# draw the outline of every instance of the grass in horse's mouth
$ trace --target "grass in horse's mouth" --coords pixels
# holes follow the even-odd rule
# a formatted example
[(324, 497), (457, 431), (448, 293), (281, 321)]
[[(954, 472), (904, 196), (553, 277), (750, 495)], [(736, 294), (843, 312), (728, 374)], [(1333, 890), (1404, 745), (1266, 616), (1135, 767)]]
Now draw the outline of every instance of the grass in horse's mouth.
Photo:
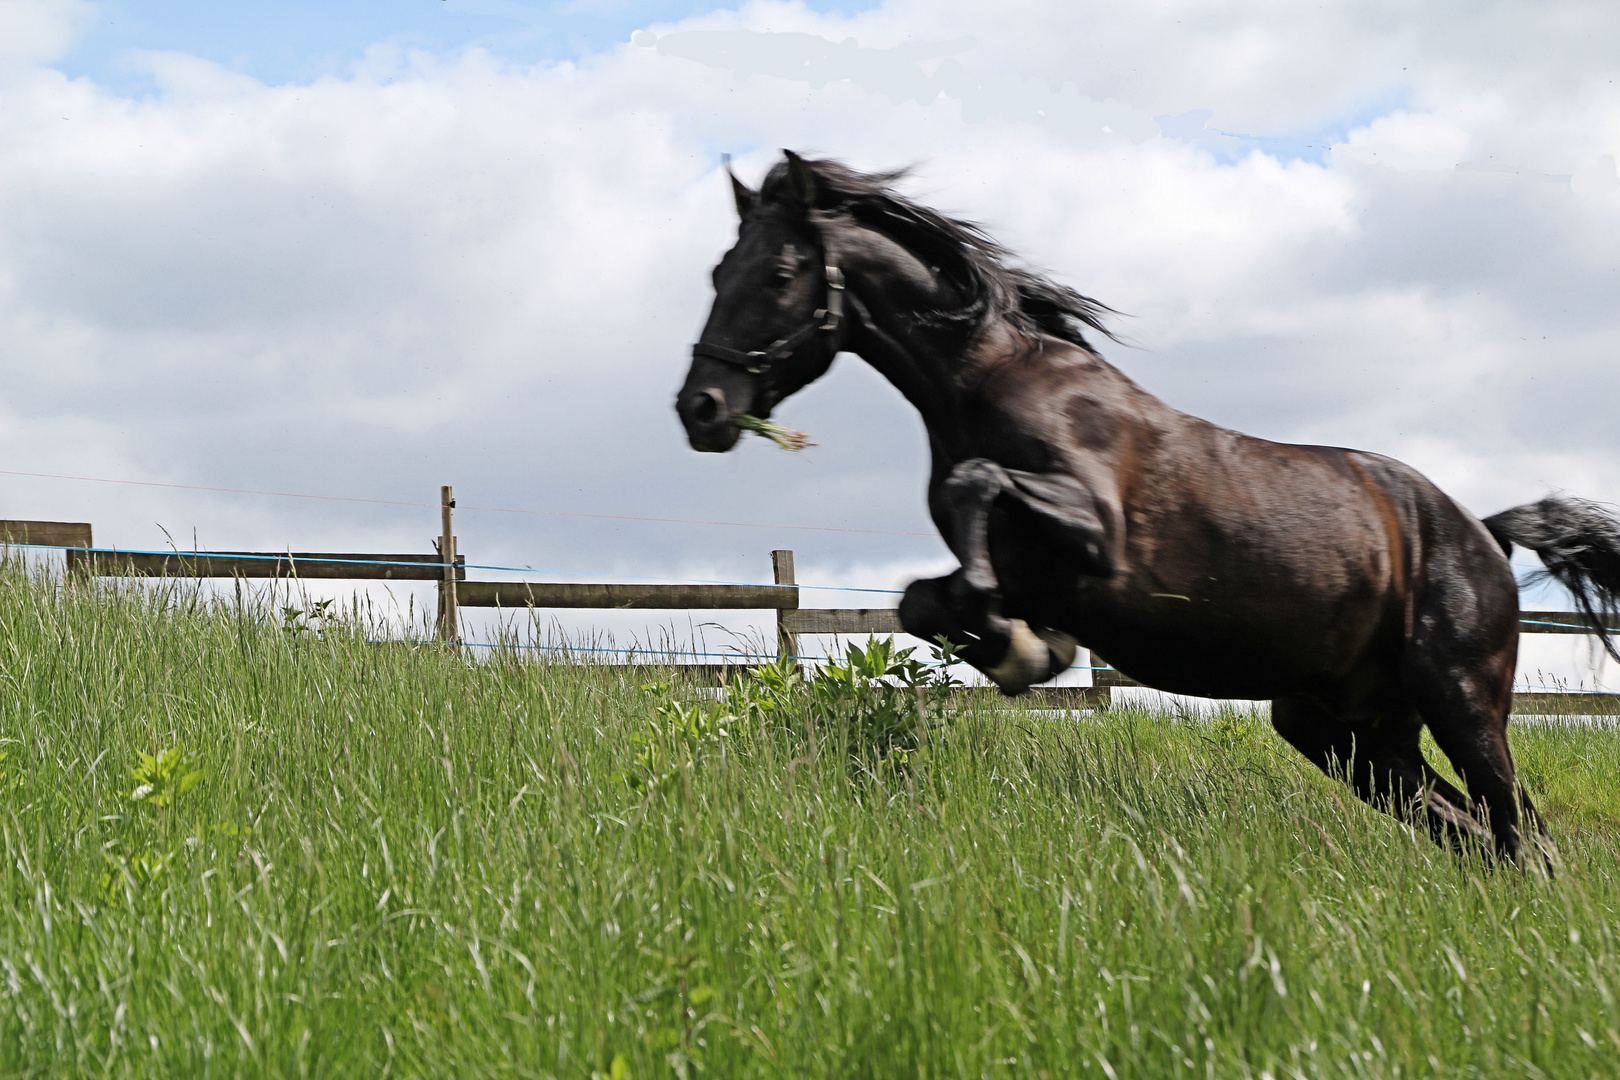
[(807, 433), (794, 430), (771, 421), (744, 414), (736, 417), (736, 422), (740, 428), (757, 434), (790, 451), (801, 451), (816, 444), (811, 441)]

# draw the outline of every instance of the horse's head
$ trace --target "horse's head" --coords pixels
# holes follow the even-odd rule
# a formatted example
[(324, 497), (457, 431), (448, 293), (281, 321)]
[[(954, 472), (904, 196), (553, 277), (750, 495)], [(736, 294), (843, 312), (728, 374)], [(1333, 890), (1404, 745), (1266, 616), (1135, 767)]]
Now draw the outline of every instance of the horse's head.
[(813, 218), (816, 201), (816, 179), (808, 164), (789, 151), (785, 162), (776, 166), (756, 193), (731, 176), (740, 222), (738, 240), (713, 271), (715, 299), (675, 405), (694, 449), (719, 453), (733, 448), (741, 432), (736, 419), (745, 414), (767, 419), (776, 404), (827, 371), (838, 349), (843, 327), (843, 275), (837, 267), (829, 264), (822, 234)]

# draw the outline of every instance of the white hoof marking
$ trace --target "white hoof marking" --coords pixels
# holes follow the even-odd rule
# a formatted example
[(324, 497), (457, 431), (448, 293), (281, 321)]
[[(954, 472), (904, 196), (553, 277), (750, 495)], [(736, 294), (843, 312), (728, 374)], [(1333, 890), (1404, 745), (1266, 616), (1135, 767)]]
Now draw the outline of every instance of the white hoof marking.
[(1004, 691), (1010, 694), (1022, 693), (1033, 683), (1045, 677), (1048, 669), (1050, 652), (1047, 643), (1021, 620), (1012, 618), (1009, 648), (1002, 662), (985, 673)]

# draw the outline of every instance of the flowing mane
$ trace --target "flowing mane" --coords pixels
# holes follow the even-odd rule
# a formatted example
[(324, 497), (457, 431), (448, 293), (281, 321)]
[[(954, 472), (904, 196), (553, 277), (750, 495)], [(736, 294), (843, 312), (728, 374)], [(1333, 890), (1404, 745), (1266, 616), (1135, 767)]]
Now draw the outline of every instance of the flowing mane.
[[(899, 195), (892, 186), (910, 172), (906, 169), (864, 174), (833, 160), (806, 161), (817, 179), (817, 209), (844, 211), (860, 223), (891, 237), (925, 262), (939, 267), (966, 300), (959, 308), (932, 312), (932, 320), (942, 325), (954, 325), (972, 333), (997, 320), (1004, 320), (1029, 338), (1045, 334), (1091, 349), (1084, 332), (1088, 328), (1117, 341), (1102, 320), (1116, 310), (1027, 268), (1008, 265), (1014, 256), (975, 224), (949, 217)], [(788, 165), (779, 162), (766, 177), (760, 193), (768, 201), (788, 198)]]

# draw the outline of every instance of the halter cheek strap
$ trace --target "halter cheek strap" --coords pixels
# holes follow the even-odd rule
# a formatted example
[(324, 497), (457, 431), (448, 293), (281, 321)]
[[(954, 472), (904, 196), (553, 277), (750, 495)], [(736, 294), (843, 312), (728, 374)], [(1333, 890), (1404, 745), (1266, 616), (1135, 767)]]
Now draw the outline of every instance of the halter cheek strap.
[(827, 298), (825, 307), (816, 310), (812, 320), (764, 349), (746, 352), (726, 346), (702, 342), (692, 345), (692, 356), (709, 358), (742, 368), (750, 374), (762, 375), (768, 372), (772, 365), (788, 357), (816, 332), (835, 332), (841, 325), (844, 313), (845, 287), (843, 274), (837, 266), (826, 265)]

